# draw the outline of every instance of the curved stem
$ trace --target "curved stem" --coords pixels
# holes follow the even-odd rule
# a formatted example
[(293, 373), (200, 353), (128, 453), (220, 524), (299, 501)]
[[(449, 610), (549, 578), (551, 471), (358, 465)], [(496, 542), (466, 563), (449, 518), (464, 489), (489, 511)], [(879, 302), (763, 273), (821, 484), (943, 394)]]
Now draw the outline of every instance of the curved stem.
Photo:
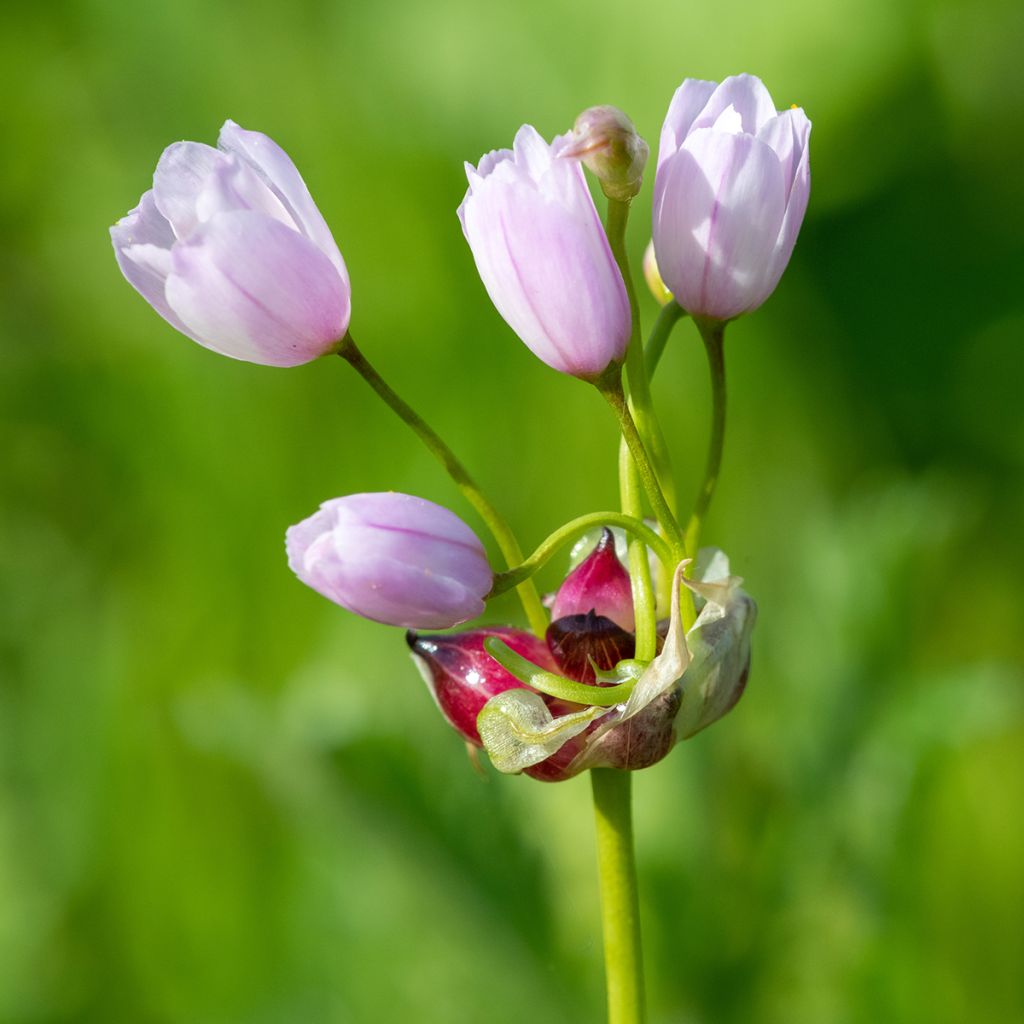
[(649, 377), (652, 378), (659, 363), (668, 339), (675, 325), (679, 320), (687, 315), (683, 309), (673, 300), (662, 307), (646, 344), (644, 355)]
[(559, 699), (586, 706), (613, 707), (628, 700), (636, 684), (636, 678), (613, 686), (597, 686), (572, 680), (537, 666), (515, 651), (500, 637), (490, 636), (484, 640), (484, 649), (515, 678), (537, 691)]
[(527, 579), (539, 569), (563, 546), (576, 540), (595, 527), (618, 526), (652, 549), (670, 572), (674, 569), (671, 552), (668, 546), (659, 535), (640, 520), (621, 512), (606, 511), (591, 513), (577, 518), (564, 525), (547, 537), (530, 556), (519, 565), (497, 574), (488, 598), (496, 596)]
[(704, 519), (712, 501), (720, 471), (724, 443), (727, 396), (724, 357), (724, 323), (696, 321), (707, 351), (712, 393), (712, 423), (705, 474), (692, 514), (687, 524), (685, 535), (686, 546), (689, 551), (696, 552)]
[[(348, 333), (342, 341), (338, 354), (355, 369), (378, 395), (416, 434), (444, 468), (462, 493), (478, 512), (492, 534), (509, 566), (516, 566), (523, 561), (522, 552), (510, 527), (487, 498), (461, 462), (439, 436), (383, 379), (358, 348)], [(547, 617), (533, 582), (525, 579), (518, 587), (518, 594), (532, 630), (542, 637), (547, 625)]]
[(598, 389), (611, 407), (619, 422), (621, 431), (635, 463), (645, 492), (655, 516), (666, 535), (677, 563), (687, 555), (682, 531), (663, 494), (650, 458), (630, 411), (623, 392), (620, 373), (613, 373), (608, 375), (597, 383)]
[[(619, 201), (609, 198), (606, 235), (623, 279), (630, 307), (631, 333), (627, 354), (631, 373), (638, 383), (641, 393), (645, 392), (646, 375), (641, 347), (639, 310), (633, 285), (625, 242), (625, 233), (630, 205), (628, 201)], [(628, 559), (635, 618), (637, 658), (653, 659), (657, 646), (657, 612), (649, 562), (645, 545), (633, 536), (628, 543)], [(620, 443), (619, 464), (620, 501), (623, 511), (639, 520), (643, 519), (640, 475), (624, 441)], [(621, 370), (618, 370), (620, 385), (621, 391)]]
[(673, 514), (677, 512), (677, 499), (671, 460), (666, 440), (656, 415), (650, 391), (649, 372), (645, 364), (645, 352), (641, 336), (639, 310), (625, 242), (625, 232), (631, 203), (610, 198), (608, 204), (608, 213), (606, 231), (612, 251), (620, 270), (624, 282), (631, 311), (631, 337), (626, 356), (626, 370), (629, 386), (629, 405), (639, 433), (648, 449), (660, 487)]
[[(657, 610), (646, 546), (635, 536), (628, 544), (628, 556), (635, 620), (636, 658), (646, 661), (653, 659), (657, 651)], [(638, 470), (626, 444), (623, 440), (620, 444), (618, 472), (619, 476), (620, 498), (623, 510), (638, 521), (643, 516), (642, 491)]]
[(609, 1024), (642, 1024), (645, 1018), (643, 969), (635, 856), (633, 846), (631, 802), (631, 772), (608, 768), (595, 768), (591, 772), (595, 818), (605, 957)]
[[(652, 380), (669, 337), (676, 323), (688, 314), (674, 301), (670, 300), (660, 311), (645, 346), (644, 354), (648, 380)], [(672, 569), (658, 572), (654, 584), (657, 595), (656, 603), (666, 610), (671, 604)], [(624, 438), (620, 443), (620, 476), (623, 458), (628, 459), (628, 450)]]

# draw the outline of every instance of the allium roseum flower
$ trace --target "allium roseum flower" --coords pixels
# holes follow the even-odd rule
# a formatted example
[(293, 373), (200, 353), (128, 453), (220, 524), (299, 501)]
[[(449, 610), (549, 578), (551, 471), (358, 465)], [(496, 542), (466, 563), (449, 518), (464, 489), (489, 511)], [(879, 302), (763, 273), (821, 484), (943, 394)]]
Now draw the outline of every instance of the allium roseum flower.
[[(755, 605), (729, 574), (724, 555), (711, 560), (706, 574), (716, 580), (687, 581), (702, 608), (694, 626), (684, 634), (677, 595), (656, 657), (647, 667), (634, 662), (635, 637), (619, 623), (633, 620), (628, 574), (618, 559), (610, 530), (605, 532), (597, 546), (564, 582), (553, 602), (553, 619), (544, 639), (507, 627), (493, 627), (446, 635), (408, 634), (408, 642), (423, 676), (445, 717), (468, 742), (485, 748), (499, 771), (527, 774), (544, 781), (561, 781), (592, 767), (645, 768), (662, 759), (675, 744), (717, 720), (736, 704), (747, 682)], [(522, 664), (594, 690), (595, 698), (610, 681), (636, 680), (631, 692), (619, 705), (603, 706), (553, 697), (526, 684), (490, 654), (487, 645), (495, 638), (504, 642)]]
[(110, 229), (118, 265), (131, 285), (177, 330), (215, 352), (245, 361), (280, 367), (302, 364), (332, 351), (347, 331), (350, 315), (350, 288), (347, 270), (332, 235), (291, 158), (265, 134), (244, 130), (230, 120), (222, 126), (217, 149), (197, 142), (178, 142), (166, 148), (155, 170), (153, 188), (144, 193), (137, 207)]
[(777, 112), (769, 92), (758, 78), (748, 74), (726, 78), (721, 84), (688, 78), (674, 94), (662, 129), (654, 193), (653, 238), (660, 275), (681, 306), (691, 315), (723, 321), (758, 308), (774, 290), (791, 256), (808, 201), (810, 183), (808, 143), (811, 125), (801, 108)]
[(484, 286), (501, 316), (535, 354), (555, 370), (587, 379), (597, 378), (611, 363), (623, 360), (630, 334), (630, 309), (625, 287), (578, 160), (557, 155), (571, 142), (572, 135), (558, 136), (550, 145), (528, 124), (517, 132), (512, 150), (497, 150), (484, 156), (477, 167), (465, 164), (469, 187), (458, 214)]
[(344, 608), (374, 621), (415, 629), (438, 629), (457, 625), (480, 615), (486, 598), (494, 579), (482, 544), (470, 528), (452, 512), (425, 499), (394, 492), (351, 495), (323, 502), (318, 512), (287, 530), (286, 543), (289, 566), (304, 583)]

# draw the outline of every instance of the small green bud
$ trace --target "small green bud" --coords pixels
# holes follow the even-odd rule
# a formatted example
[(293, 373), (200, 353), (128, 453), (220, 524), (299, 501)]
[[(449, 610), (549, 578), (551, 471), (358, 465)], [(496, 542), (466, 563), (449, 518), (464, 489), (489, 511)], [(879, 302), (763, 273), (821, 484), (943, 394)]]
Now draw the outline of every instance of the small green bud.
[(566, 146), (559, 155), (581, 160), (597, 177), (606, 197), (620, 201), (628, 201), (640, 191), (643, 173), (649, 154), (648, 145), (638, 133), (629, 117), (615, 106), (603, 105), (589, 108), (578, 116)]

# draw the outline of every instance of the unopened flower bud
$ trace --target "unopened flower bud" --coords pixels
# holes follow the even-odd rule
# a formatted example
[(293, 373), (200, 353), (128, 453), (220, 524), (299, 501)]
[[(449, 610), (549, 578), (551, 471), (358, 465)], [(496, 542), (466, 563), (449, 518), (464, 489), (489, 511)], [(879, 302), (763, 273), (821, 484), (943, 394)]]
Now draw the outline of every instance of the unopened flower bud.
[(606, 196), (621, 201), (632, 199), (640, 190), (643, 173), (649, 154), (649, 147), (626, 114), (614, 106), (601, 105), (586, 109), (577, 117), (569, 144), (559, 155), (581, 160), (597, 177)]
[(664, 283), (659, 270), (653, 240), (651, 240), (645, 250), (642, 262), (643, 273), (650, 292), (660, 306), (664, 306), (673, 300), (673, 294)]
[(470, 528), (456, 514), (432, 502), (406, 494), (389, 492), (350, 495), (325, 502), (317, 513), (287, 530), (286, 541), (289, 565), (304, 583), (344, 608), (374, 621), (417, 629), (438, 629), (457, 625), (480, 615), (494, 579), (483, 546)]

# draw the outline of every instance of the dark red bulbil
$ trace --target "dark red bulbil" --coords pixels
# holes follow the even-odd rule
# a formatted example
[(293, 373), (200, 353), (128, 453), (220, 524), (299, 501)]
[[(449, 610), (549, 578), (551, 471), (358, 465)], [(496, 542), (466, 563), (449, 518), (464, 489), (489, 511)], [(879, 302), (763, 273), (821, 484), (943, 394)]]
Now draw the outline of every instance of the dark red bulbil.
[[(498, 637), (534, 664), (582, 683), (595, 684), (595, 668), (606, 671), (634, 655), (635, 637), (619, 623), (634, 623), (629, 576), (616, 555), (613, 534), (606, 529), (592, 552), (568, 575), (557, 595), (552, 609), (558, 614), (543, 639), (510, 627), (491, 627), (451, 634), (407, 634), (407, 641), (441, 711), (457, 731), (476, 746), (482, 745), (475, 721), (484, 705), (495, 695), (509, 689), (527, 688), (488, 654), (483, 645), (487, 637)], [(589, 731), (573, 738), (548, 759), (525, 770), (528, 775), (546, 781), (561, 781), (586, 741)], [(541, 695), (555, 717), (579, 710), (580, 706)]]
[[(407, 634), (407, 641), (438, 704), (447, 719), (469, 742), (481, 746), (476, 717), (491, 698), (509, 689), (529, 689), (489, 655), (483, 645), (487, 637), (499, 637), (534, 665), (584, 684), (596, 685), (595, 669), (608, 672), (622, 661), (635, 657), (635, 637), (622, 623), (634, 624), (629, 577), (616, 555), (613, 535), (606, 529), (596, 547), (564, 581), (553, 603), (554, 618), (543, 639), (511, 627), (491, 627), (453, 634)], [(571, 738), (546, 759), (524, 769), (525, 774), (542, 781), (563, 781), (581, 770), (576, 758), (587, 748), (586, 765), (600, 764), (628, 770), (647, 767), (662, 759), (676, 742), (674, 721), (681, 702), (678, 688), (665, 693), (631, 718), (609, 729), (598, 719), (585, 731)], [(554, 718), (574, 713), (585, 707), (540, 694)]]
[(586, 683), (595, 683), (595, 669), (608, 672), (620, 661), (633, 658), (635, 651), (635, 637), (608, 618), (591, 611), (585, 614), (572, 615), (554, 620), (546, 631), (547, 644), (562, 673), (570, 678)]
[(418, 634), (413, 631), (406, 632), (406, 640), (439, 707), (450, 723), (464, 736), (476, 745), (482, 745), (475, 723), (479, 712), (490, 698), (508, 689), (522, 688), (523, 684), (489, 655), (482, 644), (489, 637), (500, 637), (515, 651), (535, 664), (553, 671), (559, 671), (544, 641), (530, 633), (508, 627), (490, 627), (451, 634)]

